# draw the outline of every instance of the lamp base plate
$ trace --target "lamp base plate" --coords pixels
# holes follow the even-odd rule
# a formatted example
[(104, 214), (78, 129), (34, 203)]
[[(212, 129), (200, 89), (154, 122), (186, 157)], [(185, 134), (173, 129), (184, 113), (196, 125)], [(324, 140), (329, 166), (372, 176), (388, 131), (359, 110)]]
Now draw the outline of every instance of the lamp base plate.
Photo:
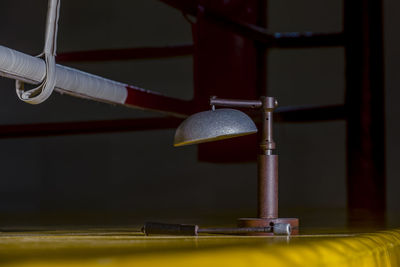
[[(287, 223), (291, 225), (292, 231), (291, 235), (298, 235), (299, 233), (299, 219), (297, 218), (239, 218), (238, 221), (238, 227), (264, 227), (271, 226), (276, 223)], [(271, 233), (252, 233), (248, 235), (255, 235), (272, 236), (275, 234)]]

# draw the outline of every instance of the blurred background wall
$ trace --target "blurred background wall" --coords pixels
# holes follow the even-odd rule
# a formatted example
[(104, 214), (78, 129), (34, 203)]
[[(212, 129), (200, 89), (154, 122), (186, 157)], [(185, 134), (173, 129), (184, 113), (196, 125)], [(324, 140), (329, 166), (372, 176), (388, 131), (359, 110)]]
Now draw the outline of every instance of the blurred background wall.
[[(179, 220), (184, 222), (217, 221), (234, 224), (237, 217), (256, 216), (256, 163), (234, 164), (210, 164), (197, 161), (196, 146), (172, 148), (173, 134), (172, 130), (0, 140), (0, 225), (136, 225), (150, 219), (169, 221)], [(306, 124), (276, 124), (276, 139), (280, 156), (280, 207), (282, 216), (299, 216), (305, 226), (343, 226), (346, 220), (345, 155), (345, 121)], [(115, 1), (95, 0), (68, 0), (61, 3), (58, 40), (58, 51), (69, 51), (146, 46), (157, 46), (192, 42), (191, 28), (180, 12), (155, 0)], [(339, 104), (344, 102), (344, 50), (340, 48), (271, 50), (268, 56), (268, 81), (269, 95), (277, 97), (281, 106), (311, 104)], [(158, 114), (54, 94), (48, 101), (40, 105), (27, 105), (16, 98), (13, 79), (0, 78), (0, 124), (95, 120), (125, 118), (150, 117)], [(387, 189), (389, 225), (400, 223), (400, 186), (398, 156), (400, 128), (397, 123), (400, 107), (397, 103), (400, 93), (397, 89), (400, 85), (400, 38), (397, 32), (400, 19), (396, 14), (400, 1), (384, 0), (384, 23), (387, 138)], [(75, 63), (67, 65), (92, 73), (184, 99), (190, 99), (193, 94), (193, 61), (191, 57), (96, 63)], [(42, 50), (47, 6), (47, 0), (24, 1), (20, 0), (2, 0), (0, 4), (0, 44), (33, 55), (39, 54)], [(317, 1), (269, 0), (268, 23), (271, 31), (342, 31), (342, 0)]]

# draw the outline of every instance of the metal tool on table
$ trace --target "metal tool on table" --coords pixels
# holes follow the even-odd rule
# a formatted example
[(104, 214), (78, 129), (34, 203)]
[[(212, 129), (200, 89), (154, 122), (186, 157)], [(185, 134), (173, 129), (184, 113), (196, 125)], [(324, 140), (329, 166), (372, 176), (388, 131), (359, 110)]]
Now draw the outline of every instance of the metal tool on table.
[(250, 229), (272, 227), (279, 224), (290, 224), (291, 228), (292, 234), (298, 234), (298, 230), (299, 222), (297, 218), (278, 218), (278, 156), (273, 153), (276, 147), (273, 137), (273, 112), (277, 105), (277, 100), (273, 97), (262, 97), (258, 100), (244, 100), (222, 99), (215, 97), (211, 97), (210, 102), (212, 110), (197, 113), (189, 117), (177, 128), (174, 141), (174, 146), (180, 146), (220, 140), (256, 133), (257, 128), (252, 119), (244, 113), (238, 110), (226, 108), (219, 109), (215, 109), (216, 106), (237, 108), (258, 109), (261, 113), (261, 128), (258, 158), (258, 218), (239, 218), (238, 223), (239, 229), (243, 229), (243, 234), (252, 235), (268, 235), (277, 234), (273, 231), (265, 232), (256, 231), (246, 231)]
[(156, 223), (150, 222), (143, 225), (142, 232), (146, 235), (168, 235), (191, 236), (197, 236), (200, 234), (215, 234), (238, 235), (256, 233), (272, 233), (275, 235), (291, 235), (291, 228), (290, 224), (286, 223), (277, 223), (272, 226), (262, 227), (247, 227), (225, 228), (201, 228), (197, 225), (181, 224), (176, 224)]

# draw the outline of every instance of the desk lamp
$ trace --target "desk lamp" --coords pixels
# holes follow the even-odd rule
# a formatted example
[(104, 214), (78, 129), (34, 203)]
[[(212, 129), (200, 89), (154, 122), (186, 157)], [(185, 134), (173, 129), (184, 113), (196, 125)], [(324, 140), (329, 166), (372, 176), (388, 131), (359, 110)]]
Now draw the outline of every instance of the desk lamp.
[[(290, 224), (292, 233), (297, 235), (299, 223), (297, 218), (278, 218), (278, 155), (273, 154), (273, 151), (276, 147), (273, 137), (273, 112), (277, 105), (277, 100), (273, 97), (262, 97), (258, 100), (244, 100), (222, 99), (215, 97), (211, 97), (210, 102), (212, 109), (192, 115), (180, 124), (176, 131), (174, 142), (174, 146), (179, 146), (203, 143), (252, 134), (257, 132), (257, 128), (253, 121), (249, 116), (242, 112), (231, 108), (239, 108), (258, 109), (261, 113), (261, 127), (258, 157), (258, 218), (240, 218), (238, 221), (238, 227), (247, 229), (257, 227), (270, 227), (276, 224)], [(264, 235), (273, 235), (273, 233), (261, 233)], [(250, 234), (257, 235), (261, 234), (255, 232)], [(226, 108), (215, 109), (217, 106)]]

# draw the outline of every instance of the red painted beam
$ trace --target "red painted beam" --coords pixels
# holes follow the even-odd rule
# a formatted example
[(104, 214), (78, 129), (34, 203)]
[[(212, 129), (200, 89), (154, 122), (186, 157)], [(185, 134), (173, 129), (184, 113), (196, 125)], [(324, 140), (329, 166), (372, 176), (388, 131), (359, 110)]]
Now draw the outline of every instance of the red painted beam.
[(257, 41), (268, 47), (279, 48), (291, 48), (314, 47), (337, 46), (344, 46), (344, 37), (343, 33), (325, 33), (303, 32), (270, 32), (265, 27), (227, 16), (221, 12), (207, 6), (200, 5), (197, 1), (173, 0), (159, 0), (190, 15), (197, 16), (198, 12), (198, 9), (202, 10), (202, 16), (219, 26), (250, 39)]
[(175, 128), (181, 123), (183, 119), (168, 117), (159, 117), (155, 118), (125, 119), (114, 120), (92, 121), (70, 122), (45, 123), (13, 125), (0, 125), (0, 138), (16, 138), (39, 137), (51, 136), (68, 135), (87, 134), (102, 133), (119, 132), (136, 131), (155, 130)]
[(346, 107), (343, 105), (331, 105), (329, 106), (299, 106), (279, 107), (275, 110), (274, 115), (274, 120), (277, 122), (311, 122), (324, 121), (341, 120), (345, 120), (347, 115), (346, 112)]
[(83, 61), (100, 61), (123, 60), (141, 59), (162, 58), (173, 57), (191, 55), (193, 54), (193, 44), (183, 44), (181, 45), (170, 46), (160, 47), (142, 47), (134, 48), (114, 49), (110, 49), (87, 51), (79, 51), (59, 53), (56, 58), (57, 62), (68, 62), (72, 61), (76, 62)]
[(196, 16), (197, 12), (197, 8), (199, 3), (199, 1), (195, 0), (159, 0), (162, 2), (183, 12), (191, 15)]
[(189, 101), (183, 100), (176, 98), (168, 97), (158, 93), (151, 91), (146, 90), (132, 86), (128, 85), (126, 87), (128, 95), (124, 105), (130, 106), (141, 109), (158, 111), (179, 117), (185, 117), (195, 112), (195, 101)]
[[(231, 17), (252, 24), (257, 23), (259, 14), (259, 0), (239, 0), (235, 1), (213, 0), (203, 0), (202, 4), (208, 8), (199, 7), (196, 23), (192, 26), (195, 46), (194, 64), (195, 76), (195, 99), (202, 105), (200, 109), (209, 109), (209, 97), (215, 95), (222, 98), (243, 99), (258, 99), (260, 82), (258, 69), (264, 62), (259, 62), (259, 49), (255, 45), (254, 41), (227, 29), (210, 18), (208, 10), (216, 10), (225, 17)], [(256, 135), (247, 137), (238, 138), (209, 143), (199, 144), (198, 149), (198, 157), (199, 161), (216, 162), (238, 162), (254, 160), (257, 154)], [(260, 58), (262, 61), (266, 58)]]
[[(184, 118), (164, 117), (157, 117), (155, 118), (121, 119), (113, 120), (90, 121), (70, 122), (59, 122), (31, 124), (9, 125), (0, 125), (0, 139), (13, 138), (44, 137), (49, 136), (88, 134), (118, 132), (141, 131), (151, 130), (172, 129), (177, 128)], [(277, 122), (304, 122), (334, 120), (343, 119), (345, 115), (344, 106), (329, 106), (325, 107), (284, 107), (277, 109), (274, 117)], [(259, 114), (253, 113), (253, 117)]]
[(343, 46), (345, 42), (343, 33), (329, 33), (297, 32), (288, 32), (284, 33), (273, 33), (273, 40), (269, 42), (265, 41), (269, 48), (299, 48), (320, 47)]
[(311, 47), (334, 46), (344, 46), (344, 35), (341, 33), (324, 33), (302, 32), (269, 32), (266, 28), (262, 27), (236, 19), (232, 19), (208, 8), (204, 8), (204, 17), (219, 26), (250, 39), (261, 43), (267, 47), (274, 48), (290, 48)]

